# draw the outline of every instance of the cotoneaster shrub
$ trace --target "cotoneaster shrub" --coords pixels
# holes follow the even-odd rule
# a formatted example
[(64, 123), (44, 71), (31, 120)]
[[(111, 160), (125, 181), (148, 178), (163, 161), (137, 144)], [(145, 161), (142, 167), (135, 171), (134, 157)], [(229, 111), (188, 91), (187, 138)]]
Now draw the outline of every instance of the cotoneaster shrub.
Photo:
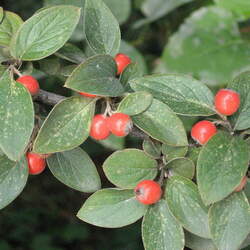
[[(245, 11), (245, 5), (239, 4), (237, 13), (222, 0), (216, 2), (219, 6), (204, 7), (191, 15), (183, 25), (169, 40), (160, 63), (164, 73), (145, 75), (139, 58), (123, 51), (119, 24), (121, 17), (113, 15), (107, 4), (101, 0), (85, 0), (81, 7), (72, 5), (53, 5), (42, 8), (24, 22), (17, 14), (0, 9), (0, 53), (0, 208), (4, 208), (20, 194), (27, 182), (28, 174), (40, 174), (47, 165), (53, 175), (67, 186), (82, 192), (93, 193), (83, 204), (76, 216), (81, 220), (99, 227), (116, 228), (128, 225), (142, 218), (142, 237), (145, 250), (181, 250), (186, 246), (195, 250), (238, 250), (249, 245), (250, 221), (249, 193), (243, 190), (248, 185), (250, 148), (250, 72), (240, 70), (249, 67), (250, 45), (237, 32), (237, 21), (250, 14)], [(111, 134), (121, 140), (128, 135), (142, 139), (140, 148), (125, 148), (114, 152), (103, 162), (103, 171), (113, 186), (109, 188), (102, 188), (100, 176), (92, 160), (81, 147), (89, 136), (101, 144), (106, 139), (112, 144)], [(25, 65), (29, 64), (35, 69), (37, 65), (47, 64), (49, 55), (57, 58), (60, 68), (58, 74), (64, 83), (64, 87), (72, 91), (72, 97), (66, 97), (42, 90), (31, 69), (27, 74)], [(161, 1), (146, 1), (142, 6), (146, 19), (136, 23), (137, 27), (160, 18), (163, 14), (150, 10)], [(86, 44), (85, 53), (77, 46), (68, 42), (74, 32), (80, 33)], [(175, 6), (160, 5), (165, 14), (187, 1), (180, 1)], [(39, 106), (50, 106), (50, 111), (45, 118), (39, 112)], [(218, 87), (218, 83), (225, 83), (215, 95), (213, 87)], [(206, 30), (212, 37), (209, 45), (205, 34)], [(191, 129), (186, 124), (188, 117), (192, 119)], [(53, 70), (54, 65), (48, 65), (49, 70)], [(194, 77), (183, 74), (192, 72)], [(221, 68), (223, 64), (229, 64), (225, 69)], [(222, 40), (213, 42), (218, 37)], [(232, 72), (239, 72), (236, 77)], [(83, 27), (79, 30), (80, 22)], [(220, 19), (221, 25), (217, 26)]]

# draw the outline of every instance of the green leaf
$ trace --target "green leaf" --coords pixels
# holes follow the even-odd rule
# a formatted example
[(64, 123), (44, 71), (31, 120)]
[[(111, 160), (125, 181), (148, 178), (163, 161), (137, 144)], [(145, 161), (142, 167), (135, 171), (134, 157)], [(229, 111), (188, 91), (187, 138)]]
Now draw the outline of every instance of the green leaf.
[(167, 14), (176, 8), (184, 4), (193, 1), (191, 0), (145, 0), (142, 5), (141, 8), (141, 9), (143, 13), (151, 22), (158, 19)]
[[(62, 5), (71, 5), (82, 8), (84, 7), (85, 0), (43, 0), (44, 4), (44, 6), (51, 7), (49, 6)], [(70, 38), (70, 41), (74, 42), (78, 42), (83, 40), (84, 38), (85, 40), (83, 29), (84, 29), (83, 24), (83, 11), (82, 9), (79, 22)]]
[(78, 66), (72, 73), (70, 77), (66, 80), (65, 86), (76, 91), (85, 92), (96, 95), (101, 96), (111, 96), (113, 97), (122, 95), (124, 91), (122, 86), (118, 79), (115, 77), (117, 69), (116, 64), (114, 60), (111, 56), (107, 55), (98, 55), (92, 57), (88, 59), (83, 63)]
[(240, 183), (242, 178), (246, 173), (248, 167), (249, 157), (249, 148), (247, 144), (244, 140), (239, 137), (233, 136), (225, 132), (219, 132), (211, 138), (208, 142), (202, 149), (199, 156), (197, 164), (197, 180), (199, 191), (204, 202), (207, 205), (221, 200), (230, 194)]
[(147, 179), (154, 179), (157, 174), (157, 162), (153, 159), (145, 154), (143, 151), (136, 149), (126, 149), (121, 151), (117, 151), (110, 156), (106, 159), (103, 165), (103, 169), (106, 176), (109, 180), (111, 182), (117, 186), (121, 188), (133, 188), (141, 181)]
[(83, 51), (76, 46), (70, 43), (66, 43), (63, 47), (56, 52), (55, 55), (58, 56), (58, 57), (71, 62), (74, 63), (78, 64), (83, 62), (86, 59), (84, 54)]
[(101, 188), (101, 181), (95, 166), (89, 155), (79, 147), (72, 150), (54, 154), (47, 159), (48, 165), (53, 175), (60, 181), (66, 185), (72, 188), (82, 192), (92, 192), (96, 191)]
[(140, 74), (146, 74), (148, 70), (147, 71), (147, 66), (144, 58), (140, 52), (135, 48), (127, 42), (123, 40), (122, 39), (121, 44), (120, 50), (119, 52), (127, 55), (131, 58), (132, 62), (137, 64), (139, 69)]
[(124, 0), (120, 1), (114, 0), (103, 0), (104, 2), (109, 8), (112, 12), (115, 17), (120, 24), (124, 23), (129, 17), (131, 10), (131, 0)]
[(230, 196), (226, 199), (212, 205), (209, 211), (209, 222), (211, 233), (212, 238), (219, 250), (237, 250), (250, 232), (250, 207), (247, 199), (243, 192), (235, 193)]
[(250, 2), (245, 0), (214, 0), (217, 5), (224, 8), (229, 10), (233, 12), (238, 18), (242, 20), (243, 19), (248, 19), (250, 16)]
[(198, 81), (188, 76), (181, 75), (161, 74), (149, 76), (134, 79), (130, 81), (130, 86), (136, 91), (144, 90), (150, 93), (157, 99), (165, 103), (176, 113), (184, 115), (199, 116), (206, 116), (214, 114), (215, 112), (213, 109), (213, 94), (205, 85)]
[(116, 228), (125, 226), (133, 223), (142, 217), (146, 211), (147, 207), (136, 200), (133, 190), (124, 190), (114, 189), (108, 188), (110, 189), (103, 189), (98, 191), (89, 197), (77, 214), (78, 218), (86, 222), (97, 226), (109, 228)]
[(193, 250), (218, 250), (216, 246), (214, 244), (212, 240), (208, 239), (202, 238), (187, 231), (185, 231), (185, 245), (188, 247)]
[(19, 162), (15, 162), (11, 161), (5, 156), (0, 156), (0, 167), (1, 165), (0, 172), (0, 209), (4, 208), (6, 206), (14, 200), (22, 191), (26, 184), (28, 176), (28, 170), (27, 163), (25, 157), (22, 157), (20, 161)]
[(7, 62), (9, 60), (14, 59), (10, 56), (9, 49), (6, 47), (1, 47), (0, 45), (0, 68), (6, 68), (6, 66), (4, 66), (3, 67), (2, 62)]
[(72, 73), (77, 67), (78, 65), (73, 64), (75, 65), (70, 65), (63, 67), (61, 67), (60, 74), (65, 77), (69, 77)]
[(236, 77), (233, 81), (228, 84), (228, 88), (232, 89), (234, 90), (240, 94), (240, 106), (238, 111), (232, 116), (230, 118), (234, 125), (234, 129), (239, 130), (241, 130), (246, 129), (250, 127), (250, 71), (248, 71), (243, 73)]
[(84, 142), (88, 138), (91, 123), (94, 112), (96, 99), (87, 98), (79, 97), (72, 97), (64, 100), (57, 104), (52, 110), (49, 115), (44, 122), (37, 136), (33, 146), (33, 151), (41, 154), (58, 152), (72, 149), (78, 146)]
[(229, 81), (237, 74), (250, 68), (250, 45), (248, 41), (242, 39), (239, 31), (237, 22), (231, 13), (224, 9), (213, 6), (198, 9), (182, 24), (177, 32), (171, 36), (163, 54), (163, 59), (166, 69), (171, 72), (191, 74), (195, 77), (202, 80), (210, 85), (216, 85)]
[(208, 217), (207, 213), (208, 209), (205, 206), (202, 201), (196, 185), (190, 180), (181, 176), (174, 176), (168, 180), (166, 188), (165, 194), (170, 210), (175, 217), (180, 221), (185, 229), (201, 237), (206, 238), (210, 238), (210, 235), (208, 223)]
[(21, 18), (16, 14), (12, 12), (6, 11), (4, 11), (2, 16), (2, 18), (0, 14), (0, 46), (2, 46), (9, 47), (12, 36), (16, 33), (18, 29), (22, 24), (23, 22)]
[(150, 250), (154, 249), (161, 250), (182, 250), (184, 247), (184, 235), (183, 230), (181, 226), (177, 220), (173, 216), (169, 210), (166, 200), (160, 200), (159, 202), (149, 207), (143, 219), (142, 226), (142, 236), (145, 250)]
[(203, 148), (201, 147), (189, 147), (189, 149), (186, 157), (192, 160), (195, 164), (196, 166), (197, 162), (201, 149)]
[(125, 145), (125, 137), (119, 137), (112, 134), (110, 134), (108, 138), (104, 140), (101, 140), (97, 141), (97, 142), (105, 147), (115, 151), (116, 150), (120, 150), (124, 149)]
[(56, 76), (59, 74), (60, 74), (61, 68), (60, 60), (58, 58), (54, 57), (46, 58), (42, 60), (39, 61), (39, 70), (49, 75)]
[(187, 145), (187, 139), (185, 131), (182, 123), (175, 113), (165, 104), (155, 99), (154, 99), (151, 105), (145, 112), (133, 117), (132, 118), (135, 125), (155, 139), (160, 141), (169, 145), (178, 146), (183, 146)]
[(160, 142), (151, 140), (150, 138), (143, 140), (143, 145), (142, 145), (144, 152), (153, 158), (157, 159), (160, 158), (161, 154), (161, 146), (162, 144)]
[(120, 81), (124, 87), (126, 92), (133, 92), (129, 84), (129, 81), (135, 78), (142, 76), (142, 73), (140, 67), (137, 63), (134, 63), (132, 62), (123, 70), (120, 76)]
[(167, 164), (168, 171), (170, 176), (180, 175), (181, 176), (191, 179), (194, 177), (195, 171), (195, 166), (192, 160), (191, 160), (187, 158), (176, 158), (178, 159), (174, 159)]
[(38, 60), (48, 56), (52, 54), (62, 47), (65, 43), (70, 37), (74, 30), (79, 20), (80, 14), (80, 9), (76, 7), (72, 6), (65, 6), (61, 5), (61, 6), (50, 7), (45, 9), (34, 15), (25, 22), (23, 24), (13, 38), (10, 47), (12, 56), (18, 59), (25, 60)]
[(121, 37), (119, 25), (116, 19), (110, 10), (102, 0), (85, 0), (84, 17), (84, 21), (85, 33), (88, 44), (95, 54), (108, 54), (114, 56), (118, 53), (120, 47), (120, 43)]
[(188, 150), (188, 147), (186, 146), (182, 147), (178, 147), (170, 146), (166, 144), (162, 144), (162, 149), (161, 149), (164, 156), (165, 154), (165, 156), (168, 161), (172, 160), (176, 158), (184, 157), (186, 154)]
[(34, 116), (33, 103), (30, 95), (27, 90), (23, 85), (12, 80), (10, 76), (10, 73), (7, 69), (0, 79), (0, 143), (0, 147), (7, 156), (12, 160), (19, 160), (24, 153), (26, 147), (27, 147), (33, 129), (34, 123)]
[(250, 203), (250, 181), (248, 178), (247, 184), (244, 189), (244, 192), (247, 197)]
[(129, 115), (132, 116), (139, 114), (146, 110), (151, 104), (153, 100), (153, 98), (151, 94), (144, 91), (139, 91), (127, 95), (119, 104), (117, 111), (118, 112), (124, 113)]

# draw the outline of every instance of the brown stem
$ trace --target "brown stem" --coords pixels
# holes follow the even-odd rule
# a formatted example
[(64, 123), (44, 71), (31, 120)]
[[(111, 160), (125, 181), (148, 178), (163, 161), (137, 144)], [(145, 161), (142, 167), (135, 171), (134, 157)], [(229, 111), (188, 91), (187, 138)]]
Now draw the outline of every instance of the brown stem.
[(40, 89), (38, 95), (37, 95), (35, 100), (46, 104), (54, 106), (55, 105), (59, 102), (65, 99), (67, 97), (56, 94)]
[[(35, 100), (39, 102), (41, 102), (45, 104), (54, 106), (55, 105), (59, 102), (65, 99), (67, 97), (56, 94), (40, 89), (40, 90)], [(130, 135), (141, 139), (147, 139), (150, 137), (142, 131), (135, 127), (133, 127), (132, 132), (131, 130)]]

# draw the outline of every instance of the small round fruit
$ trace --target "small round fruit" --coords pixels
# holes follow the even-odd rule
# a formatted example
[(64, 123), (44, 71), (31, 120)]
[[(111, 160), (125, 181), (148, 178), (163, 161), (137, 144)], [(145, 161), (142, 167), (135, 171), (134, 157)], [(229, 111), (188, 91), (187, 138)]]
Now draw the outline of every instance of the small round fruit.
[(83, 92), (79, 92), (79, 94), (86, 97), (93, 98), (97, 97), (97, 95), (87, 93)]
[(150, 180), (144, 180), (137, 184), (137, 185), (134, 190), (136, 197), (137, 200), (142, 203), (145, 204), (150, 205), (148, 204), (153, 204), (159, 201), (161, 197), (162, 193), (161, 187), (157, 182)]
[(228, 89), (222, 89), (217, 92), (217, 93), (214, 100), (215, 108), (220, 114), (224, 115), (229, 116), (235, 113), (238, 109), (240, 105), (240, 95), (236, 92), (234, 90)]
[(41, 155), (29, 152), (28, 152), (26, 156), (27, 157), (29, 172), (30, 174), (35, 175), (40, 174), (44, 170), (46, 166), (46, 162), (44, 157)]
[(204, 120), (197, 123), (192, 127), (191, 132), (191, 137), (200, 144), (202, 145), (206, 143), (211, 137), (217, 133), (217, 131), (216, 127), (212, 122), (205, 120)]
[(108, 125), (109, 129), (114, 135), (122, 137), (128, 135), (131, 130), (133, 126), (132, 120), (131, 119), (129, 115), (122, 113), (114, 113), (113, 115), (108, 118)]
[(241, 181), (239, 185), (236, 187), (234, 191), (237, 192), (239, 192), (246, 186), (247, 182), (247, 176), (244, 176)]
[(38, 94), (40, 88), (39, 85), (38, 81), (33, 77), (29, 75), (24, 75), (20, 77), (19, 77), (16, 81), (20, 83), (26, 87), (30, 93), (31, 95), (35, 95)]
[(90, 135), (93, 139), (98, 140), (103, 140), (107, 138), (109, 136), (110, 132), (108, 126), (108, 118), (105, 116), (101, 114), (96, 114), (98, 115), (95, 115), (92, 121), (90, 132)]
[(126, 54), (120, 53), (115, 56), (115, 60), (117, 65), (117, 75), (120, 75), (127, 66), (131, 63), (131, 60)]

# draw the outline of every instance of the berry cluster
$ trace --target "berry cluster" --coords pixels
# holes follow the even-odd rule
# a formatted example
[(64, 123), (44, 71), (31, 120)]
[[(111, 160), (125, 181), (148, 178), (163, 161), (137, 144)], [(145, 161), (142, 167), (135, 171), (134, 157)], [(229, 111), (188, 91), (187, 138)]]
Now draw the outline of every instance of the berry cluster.
[(90, 136), (94, 139), (99, 140), (103, 140), (107, 138), (110, 134), (111, 133), (117, 136), (121, 137), (125, 136), (131, 131), (132, 127), (132, 121), (129, 115), (122, 113), (115, 113), (108, 117), (102, 114), (99, 114), (95, 115), (92, 121), (90, 132)]
[[(117, 136), (126, 136), (130, 131), (132, 127), (132, 123), (131, 119), (128, 115), (121, 113), (115, 113), (109, 117), (99, 114), (95, 116), (92, 122), (91, 129), (90, 133), (91, 137), (97, 140), (101, 140), (105, 139), (112, 133)], [(41, 155), (31, 152), (27, 152), (26, 156), (28, 164), (29, 172), (30, 174), (35, 175), (39, 174), (45, 170), (46, 164), (46, 158), (50, 155)], [(22, 75), (18, 72), (19, 76), (16, 80), (17, 82), (22, 84), (30, 93), (33, 96), (38, 94), (40, 87), (38, 82), (33, 76), (29, 75)], [(120, 75), (127, 66), (131, 63), (131, 59), (126, 55), (121, 53), (116, 55), (115, 60), (117, 67), (117, 75)], [(93, 94), (81, 92), (79, 94), (90, 98), (94, 98), (98, 96)]]
[[(230, 89), (222, 89), (217, 92), (217, 93), (214, 99), (214, 103), (216, 112), (220, 115), (223, 116), (229, 116), (235, 113), (238, 109), (240, 105), (240, 97), (238, 93)], [(206, 120), (202, 120), (204, 121), (200, 121), (193, 126), (191, 132), (191, 137), (200, 144), (203, 145), (208, 142), (208, 141), (211, 137), (217, 133), (217, 129), (213, 122), (208, 121)]]

